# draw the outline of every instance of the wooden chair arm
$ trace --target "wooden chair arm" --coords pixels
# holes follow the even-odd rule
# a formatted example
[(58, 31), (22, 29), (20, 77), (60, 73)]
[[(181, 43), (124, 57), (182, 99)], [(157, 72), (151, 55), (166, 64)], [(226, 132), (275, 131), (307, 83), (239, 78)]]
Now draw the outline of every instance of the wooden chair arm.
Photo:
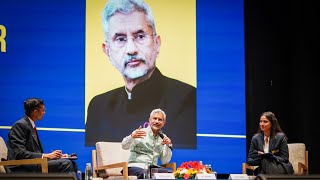
[(242, 174), (247, 174), (247, 169), (249, 169), (253, 171), (259, 166), (252, 166), (246, 163), (242, 163)]
[(174, 162), (170, 163), (169, 163), (162, 165), (161, 166), (165, 168), (170, 168), (173, 170), (171, 171), (176, 171), (176, 163)]
[[(125, 178), (123, 179), (128, 179), (128, 162), (122, 162), (118, 163), (106, 165), (95, 167), (93, 169), (97, 174), (99, 170), (103, 170), (117, 168), (121, 168), (122, 166), (123, 170), (123, 175), (121, 175)], [(119, 175), (109, 174), (107, 175), (114, 176), (121, 176)]]
[(300, 162), (298, 162), (298, 175), (308, 175), (308, 167), (304, 164)]
[(41, 165), (42, 174), (43, 173), (48, 173), (48, 162), (47, 158), (37, 158), (33, 159), (28, 159), (12, 160), (2, 161), (0, 162), (0, 166), (17, 165), (30, 165), (34, 164), (37, 165)]

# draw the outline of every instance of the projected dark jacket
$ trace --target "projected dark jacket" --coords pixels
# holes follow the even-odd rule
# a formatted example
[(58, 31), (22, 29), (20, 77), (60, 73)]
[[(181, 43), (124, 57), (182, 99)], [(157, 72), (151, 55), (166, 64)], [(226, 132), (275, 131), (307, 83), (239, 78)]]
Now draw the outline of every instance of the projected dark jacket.
[(147, 80), (135, 86), (132, 90), (131, 99), (128, 99), (128, 95), (124, 86), (94, 97), (89, 104), (87, 116), (85, 139), (86, 146), (94, 146), (97, 141), (121, 142), (123, 138), (140, 126), (144, 127), (148, 121), (150, 113), (153, 109), (160, 108), (166, 113), (166, 123), (162, 131), (173, 141), (173, 148), (196, 148), (196, 88), (180, 81), (163, 76), (160, 71), (156, 68), (152, 76)]

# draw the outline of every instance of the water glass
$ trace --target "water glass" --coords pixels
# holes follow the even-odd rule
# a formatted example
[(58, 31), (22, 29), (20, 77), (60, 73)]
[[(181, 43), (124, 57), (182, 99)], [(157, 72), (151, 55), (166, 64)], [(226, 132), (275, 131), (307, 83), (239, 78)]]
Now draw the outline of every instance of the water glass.
[(154, 179), (154, 173), (158, 173), (158, 168), (152, 168), (151, 171), (151, 179)]

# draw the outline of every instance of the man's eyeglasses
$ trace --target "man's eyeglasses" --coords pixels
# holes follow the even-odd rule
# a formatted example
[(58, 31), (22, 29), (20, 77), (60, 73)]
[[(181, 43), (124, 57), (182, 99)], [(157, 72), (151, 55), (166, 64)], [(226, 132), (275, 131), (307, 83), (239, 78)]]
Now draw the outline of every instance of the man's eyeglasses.
[(122, 47), (126, 45), (129, 39), (132, 39), (136, 44), (145, 45), (149, 45), (151, 41), (153, 36), (155, 36), (155, 34), (147, 35), (149, 34), (141, 33), (137, 33), (130, 37), (129, 37), (125, 35), (119, 35), (114, 38), (110, 43), (116, 47)]

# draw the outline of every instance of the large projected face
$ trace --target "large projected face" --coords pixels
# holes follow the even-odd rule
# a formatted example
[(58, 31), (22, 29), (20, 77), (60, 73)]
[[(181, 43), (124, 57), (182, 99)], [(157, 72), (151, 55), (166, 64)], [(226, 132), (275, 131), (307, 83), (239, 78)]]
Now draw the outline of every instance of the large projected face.
[(107, 42), (103, 43), (103, 49), (106, 55), (108, 55), (111, 62), (113, 66), (117, 68), (120, 73), (126, 78), (134, 79), (139, 78), (143, 76), (152, 70), (155, 66), (156, 57), (159, 52), (160, 44), (160, 37), (154, 34), (152, 29), (147, 21), (145, 13), (140, 11), (134, 11), (129, 14), (123, 14), (119, 12), (110, 17), (109, 22), (109, 31)]

